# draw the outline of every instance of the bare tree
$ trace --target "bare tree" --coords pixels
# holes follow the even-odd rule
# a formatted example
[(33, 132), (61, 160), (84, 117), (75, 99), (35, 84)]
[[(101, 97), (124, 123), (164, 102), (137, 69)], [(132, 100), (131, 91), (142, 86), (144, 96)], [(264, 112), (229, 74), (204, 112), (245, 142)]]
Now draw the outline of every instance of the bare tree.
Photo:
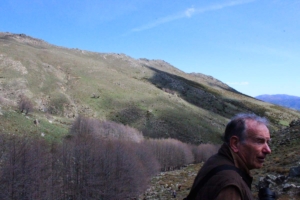
[(81, 116), (78, 116), (73, 123), (70, 132), (72, 135), (77, 134), (91, 134), (95, 136), (93, 137), (101, 137), (105, 139), (117, 139), (131, 141), (140, 142), (144, 140), (142, 133), (140, 133), (137, 129), (118, 123), (111, 121), (102, 121), (95, 119), (85, 117)]
[(102, 130), (120, 134), (130, 134), (132, 130), (134, 135), (139, 133), (135, 129), (122, 125), (118, 125), (111, 123), (103, 129), (103, 124), (96, 120), (80, 117), (78, 117), (70, 129), (71, 134), (64, 138), (62, 142), (56, 143), (50, 143), (46, 141), (41, 137), (36, 137), (29, 135), (0, 134), (0, 199), (30, 199), (34, 200), (39, 199), (71, 199), (75, 200), (88, 199), (122, 199), (137, 198), (141, 193), (145, 191), (150, 182), (151, 177), (157, 173), (160, 167), (164, 170), (174, 169), (182, 166), (185, 164), (192, 162), (190, 149), (188, 145), (174, 139), (154, 140), (138, 140), (134, 139), (124, 140), (117, 137), (100, 137)]
[(75, 120), (72, 125), (70, 131), (71, 134), (74, 135), (81, 135), (85, 137), (86, 137), (87, 134), (91, 135), (95, 135), (99, 126), (100, 126), (100, 121), (98, 120), (85, 117), (79, 115)]
[(152, 150), (161, 167), (161, 170), (164, 171), (175, 169), (194, 162), (193, 153), (192, 155), (191, 149), (188, 145), (181, 142), (175, 139), (152, 139), (145, 141), (145, 144), (149, 146)]
[(110, 139), (104, 140), (96, 134), (92, 134), (88, 130), (84, 133), (76, 134), (63, 140), (62, 157), (62, 175), (64, 195), (64, 199), (70, 198), (75, 199), (122, 199), (132, 197), (136, 197), (144, 191), (150, 179), (149, 175), (154, 173), (146, 171), (151, 167), (146, 167), (147, 164), (138, 156), (137, 149), (138, 142), (126, 141), (115, 139)]
[(113, 138), (117, 139), (130, 141), (139, 142), (143, 141), (144, 138), (141, 132), (136, 129), (128, 126), (127, 124), (125, 127), (125, 125), (111, 121), (102, 121), (100, 124), (99, 131), (98, 129), (98, 134), (106, 138), (112, 139)]
[(200, 145), (192, 147), (192, 151), (195, 159), (195, 163), (205, 162), (209, 157), (217, 153), (218, 149), (219, 149), (219, 145), (207, 144), (200, 144)]
[(7, 199), (60, 199), (61, 188), (59, 172), (61, 169), (57, 155), (57, 149), (55, 144), (51, 144), (51, 145), (42, 138), (34, 137), (30, 135), (18, 135), (1, 133), (0, 136), (0, 187), (0, 199), (6, 200)]

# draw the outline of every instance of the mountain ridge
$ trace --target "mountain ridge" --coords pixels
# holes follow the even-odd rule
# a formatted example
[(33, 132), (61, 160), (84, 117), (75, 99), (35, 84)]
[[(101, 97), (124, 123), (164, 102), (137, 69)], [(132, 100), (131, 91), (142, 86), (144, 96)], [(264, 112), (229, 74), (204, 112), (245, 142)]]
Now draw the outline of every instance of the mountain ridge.
[(283, 94), (276, 94), (272, 95), (265, 94), (254, 97), (256, 98), (263, 101), (278, 105), (293, 109), (299, 110), (300, 112), (300, 97), (291, 95)]

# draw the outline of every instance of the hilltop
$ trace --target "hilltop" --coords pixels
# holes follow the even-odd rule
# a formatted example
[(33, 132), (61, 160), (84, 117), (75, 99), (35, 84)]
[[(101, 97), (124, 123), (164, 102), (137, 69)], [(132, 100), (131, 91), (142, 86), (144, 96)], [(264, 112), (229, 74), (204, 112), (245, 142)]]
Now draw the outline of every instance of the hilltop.
[(204, 142), (220, 143), (222, 133), (227, 122), (234, 114), (242, 112), (252, 112), (262, 116), (266, 116), (270, 121), (272, 130), (277, 130), (283, 126), (287, 126), (292, 120), (299, 118), (300, 112), (260, 101), (237, 91), (213, 77), (198, 73), (185, 73), (163, 60), (134, 59), (124, 54), (91, 52), (77, 49), (70, 49), (53, 45), (42, 40), (33, 38), (24, 34), (0, 33), (0, 96), (2, 129), (6, 132), (10, 132), (31, 130), (31, 124), (14, 112), (21, 96), (26, 96), (32, 103), (34, 110), (29, 117), (38, 119), (43, 122), (45, 130), (49, 135), (54, 134), (48, 127), (54, 127), (62, 134), (68, 129), (74, 118), (81, 115), (102, 120), (109, 120), (131, 126), (141, 131), (146, 138), (174, 138), (184, 142), (198, 144)]

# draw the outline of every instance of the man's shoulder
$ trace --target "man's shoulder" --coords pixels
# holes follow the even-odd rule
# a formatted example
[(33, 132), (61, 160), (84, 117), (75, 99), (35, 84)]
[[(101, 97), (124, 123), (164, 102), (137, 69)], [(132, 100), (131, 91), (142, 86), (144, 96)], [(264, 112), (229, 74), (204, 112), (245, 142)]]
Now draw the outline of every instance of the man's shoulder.
[(212, 156), (206, 161), (201, 169), (202, 169), (207, 172), (208, 171), (210, 171), (212, 169), (222, 165), (230, 165), (234, 166), (233, 160), (232, 162), (229, 158), (228, 158), (219, 154), (216, 154)]
[[(238, 183), (243, 181), (242, 176), (236, 171), (232, 169), (228, 169), (220, 171), (219, 172), (215, 174), (212, 178), (213, 178), (212, 180), (215, 182), (223, 182), (228, 184), (231, 183)], [(214, 178), (216, 180), (213, 180)]]

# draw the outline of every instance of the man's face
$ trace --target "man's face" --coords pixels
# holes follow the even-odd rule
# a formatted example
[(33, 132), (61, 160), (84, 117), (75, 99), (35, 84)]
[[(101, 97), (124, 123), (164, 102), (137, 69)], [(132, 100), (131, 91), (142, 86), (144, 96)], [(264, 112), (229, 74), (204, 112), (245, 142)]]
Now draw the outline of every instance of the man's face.
[(267, 155), (271, 153), (271, 150), (269, 146), (270, 138), (270, 136), (268, 128), (263, 124), (258, 123), (255, 121), (251, 120), (247, 120), (246, 123), (247, 130), (246, 131), (246, 137), (244, 142), (240, 142), (238, 146), (238, 152), (237, 152), (246, 164), (249, 170), (253, 169), (257, 169), (262, 167), (264, 162)]

